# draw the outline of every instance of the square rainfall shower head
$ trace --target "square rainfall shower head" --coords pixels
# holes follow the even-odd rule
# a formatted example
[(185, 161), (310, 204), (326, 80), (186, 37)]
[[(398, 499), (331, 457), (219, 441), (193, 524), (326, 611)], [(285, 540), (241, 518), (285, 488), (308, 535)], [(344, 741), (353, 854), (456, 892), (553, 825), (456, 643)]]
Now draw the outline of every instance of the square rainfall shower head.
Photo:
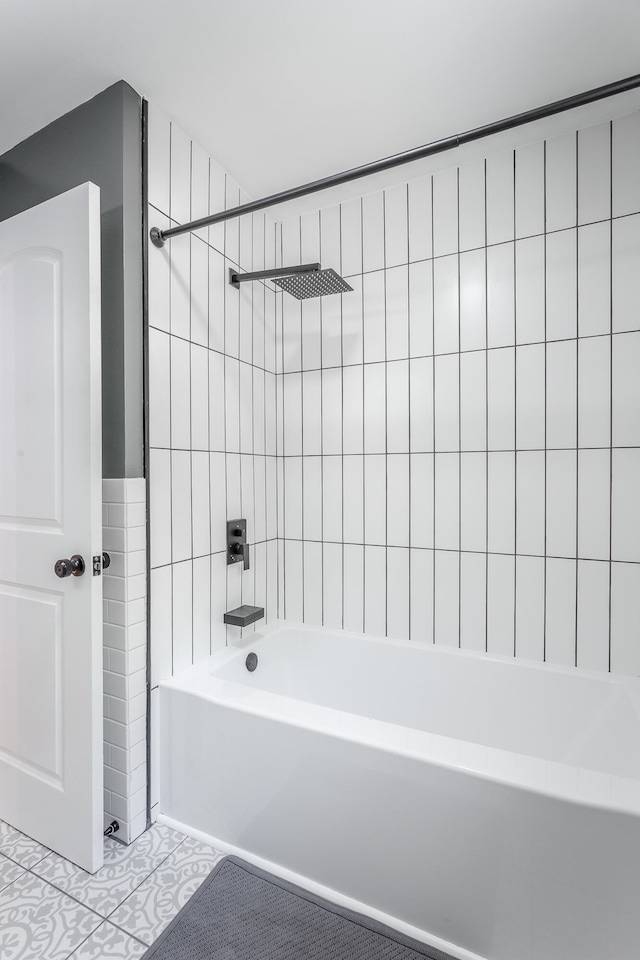
[(329, 268), (294, 274), (288, 276), (273, 278), (273, 282), (298, 300), (352, 291), (354, 289), (332, 269)]

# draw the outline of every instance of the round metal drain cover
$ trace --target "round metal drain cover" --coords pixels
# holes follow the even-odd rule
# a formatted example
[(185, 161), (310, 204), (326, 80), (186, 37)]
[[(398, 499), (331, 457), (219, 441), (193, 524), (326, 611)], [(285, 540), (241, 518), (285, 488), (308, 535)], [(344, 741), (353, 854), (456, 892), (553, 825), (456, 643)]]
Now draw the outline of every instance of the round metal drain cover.
[(252, 672), (256, 669), (258, 662), (258, 656), (252, 652), (248, 654), (245, 663), (246, 667), (248, 671)]

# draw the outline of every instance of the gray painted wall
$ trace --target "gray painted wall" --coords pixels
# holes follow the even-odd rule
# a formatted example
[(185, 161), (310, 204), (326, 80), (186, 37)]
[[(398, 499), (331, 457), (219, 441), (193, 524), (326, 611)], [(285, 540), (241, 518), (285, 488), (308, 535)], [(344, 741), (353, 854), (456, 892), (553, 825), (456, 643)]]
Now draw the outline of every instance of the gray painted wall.
[(143, 385), (141, 102), (141, 98), (127, 83), (120, 81), (27, 139), (0, 157), (0, 221), (87, 181), (92, 181), (101, 188), (103, 432), (103, 476), (113, 478), (143, 476)]

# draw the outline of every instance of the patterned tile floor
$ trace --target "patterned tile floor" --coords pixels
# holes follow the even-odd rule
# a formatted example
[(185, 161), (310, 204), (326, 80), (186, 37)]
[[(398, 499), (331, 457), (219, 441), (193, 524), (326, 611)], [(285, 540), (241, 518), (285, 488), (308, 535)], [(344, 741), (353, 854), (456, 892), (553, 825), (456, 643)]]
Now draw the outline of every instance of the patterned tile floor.
[(223, 854), (182, 834), (157, 824), (127, 847), (110, 838), (105, 839), (104, 866), (94, 875), (87, 873), (0, 820), (0, 957), (5, 960), (96, 960), (103, 958), (139, 958), (195, 891)]

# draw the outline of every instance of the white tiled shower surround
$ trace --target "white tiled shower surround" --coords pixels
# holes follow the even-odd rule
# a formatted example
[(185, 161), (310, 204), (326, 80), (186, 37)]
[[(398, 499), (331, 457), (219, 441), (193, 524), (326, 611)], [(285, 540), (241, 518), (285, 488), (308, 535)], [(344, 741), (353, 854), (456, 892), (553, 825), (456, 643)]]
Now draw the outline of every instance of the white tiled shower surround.
[(111, 562), (103, 577), (104, 683), (104, 811), (105, 827), (115, 818), (119, 824), (117, 838), (128, 843), (140, 835), (146, 827), (147, 736), (146, 654), (147, 650), (146, 597), (146, 491), (144, 478), (103, 480), (103, 549), (109, 553)]
[(347, 277), (355, 292), (302, 307), (284, 296), (279, 366), (278, 454), (284, 457), (279, 534), (285, 541), (281, 615), (292, 620), (605, 671), (640, 674), (640, 115), (636, 114), (445, 170), (282, 223), (282, 260), (290, 264), (320, 259)]
[[(309, 623), (621, 673), (640, 673), (640, 173), (640, 114), (496, 154), (289, 220), (277, 228), (274, 254), (270, 221), (254, 217), (179, 238), (150, 254), (152, 683), (202, 656), (225, 639), (221, 612), (242, 601), (264, 604), (269, 614)], [(169, 121), (150, 108), (150, 225), (185, 221), (245, 199), (234, 183)], [(320, 260), (350, 280), (354, 293), (301, 302), (254, 282), (239, 294), (226, 283), (229, 259), (247, 269)], [(249, 575), (224, 565), (224, 520), (248, 514), (250, 542), (259, 542)]]
[[(267, 623), (277, 616), (276, 415), (275, 293), (259, 283), (247, 283), (239, 292), (227, 284), (229, 269), (261, 270), (275, 262), (275, 221), (260, 214), (170, 240), (163, 249), (149, 248), (151, 650), (152, 726), (156, 718), (157, 682), (203, 657), (241, 631), (224, 625), (223, 612), (248, 602), (265, 607)], [(161, 227), (194, 219), (247, 200), (233, 180), (174, 124), (149, 105), (149, 224)], [(226, 564), (226, 520), (246, 517), (251, 569)], [(158, 793), (152, 772), (152, 804)]]

